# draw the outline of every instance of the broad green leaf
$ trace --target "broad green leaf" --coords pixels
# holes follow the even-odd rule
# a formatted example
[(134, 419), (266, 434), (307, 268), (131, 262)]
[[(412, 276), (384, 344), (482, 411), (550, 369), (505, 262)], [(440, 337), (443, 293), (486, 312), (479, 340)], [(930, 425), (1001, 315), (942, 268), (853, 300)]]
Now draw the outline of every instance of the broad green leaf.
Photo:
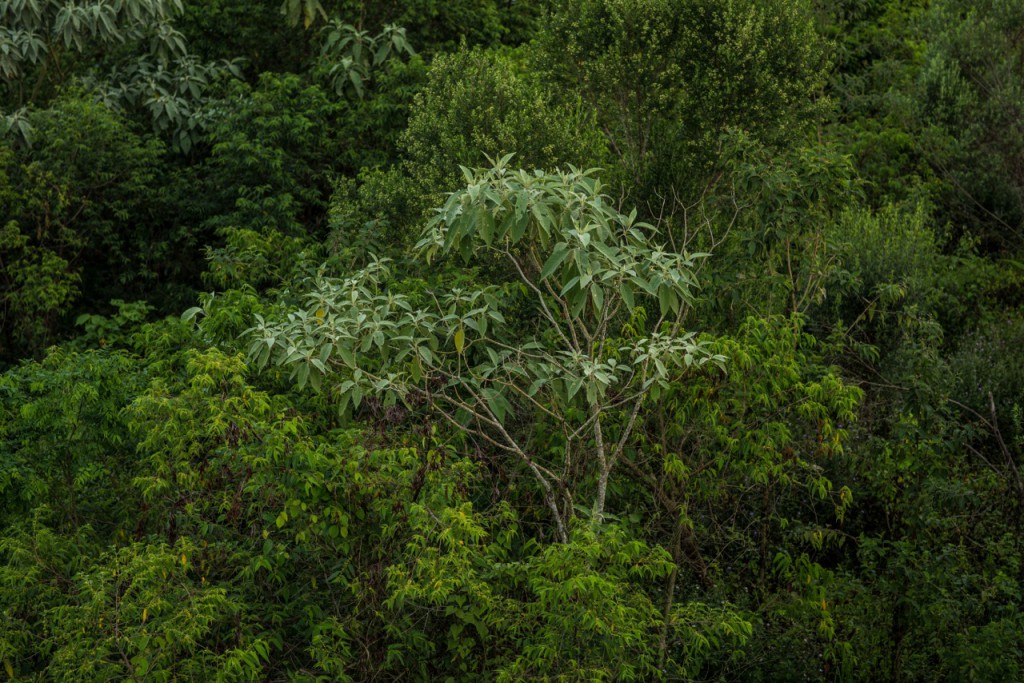
[(591, 296), (593, 301), (595, 314), (600, 314), (604, 307), (604, 294), (603, 290), (599, 285), (595, 284), (590, 290)]
[(465, 344), (465, 332), (463, 328), (459, 327), (456, 331), (454, 335), (454, 341), (457, 352), (461, 354), (463, 351)]
[(354, 368), (356, 365), (355, 357), (352, 351), (347, 347), (339, 344), (336, 349), (338, 355), (347, 366)]
[(181, 319), (184, 321), (190, 321), (196, 318), (200, 314), (204, 313), (203, 309), (199, 307), (191, 307), (181, 314)]
[(635, 307), (635, 301), (633, 291), (629, 283), (623, 282), (620, 286), (620, 294), (629, 311), (632, 312)]
[(562, 264), (570, 252), (565, 242), (558, 242), (555, 246), (551, 254), (545, 263), (540, 274), (541, 279), (545, 279), (551, 276)]
[(486, 388), (482, 393), (490, 411), (499, 422), (504, 423), (505, 417), (512, 407), (503, 394), (496, 389), (492, 388)]

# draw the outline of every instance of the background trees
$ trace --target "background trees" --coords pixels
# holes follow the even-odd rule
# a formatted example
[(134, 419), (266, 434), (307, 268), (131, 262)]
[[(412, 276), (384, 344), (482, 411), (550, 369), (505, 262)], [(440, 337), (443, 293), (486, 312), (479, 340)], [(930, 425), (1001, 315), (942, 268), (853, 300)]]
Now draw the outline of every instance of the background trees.
[(1020, 240), (1020, 11), (1015, 2), (768, 2), (684, 0), (560, 0), (556, 2), (186, 2), (9, 0), (0, 4), (0, 474), (0, 677), (18, 681), (267, 680), (1017, 680), (1022, 666), (1021, 450), (1024, 443)]

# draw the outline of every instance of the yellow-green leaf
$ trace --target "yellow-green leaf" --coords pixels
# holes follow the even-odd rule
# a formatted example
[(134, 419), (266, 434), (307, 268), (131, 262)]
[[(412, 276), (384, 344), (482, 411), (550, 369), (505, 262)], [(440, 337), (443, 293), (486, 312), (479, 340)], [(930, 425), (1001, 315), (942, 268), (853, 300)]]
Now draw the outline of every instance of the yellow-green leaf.
[(461, 354), (464, 348), (465, 344), (465, 334), (464, 330), (461, 326), (455, 333), (454, 338), (455, 345), (457, 352)]

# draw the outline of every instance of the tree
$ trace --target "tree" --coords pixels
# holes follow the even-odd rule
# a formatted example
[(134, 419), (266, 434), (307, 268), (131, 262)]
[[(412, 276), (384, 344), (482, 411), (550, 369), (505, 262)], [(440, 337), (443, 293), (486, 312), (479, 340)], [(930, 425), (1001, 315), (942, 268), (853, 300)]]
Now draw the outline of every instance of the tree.
[(239, 60), (204, 63), (189, 53), (184, 36), (171, 21), (183, 11), (182, 0), (150, 0), (62, 2), (58, 0), (4, 0), (0, 5), (3, 27), (0, 31), (0, 81), (7, 87), (0, 94), (0, 130), (13, 133), (29, 144), (34, 135), (27, 109), (44, 106), (78, 77), (111, 109), (143, 112), (156, 132), (167, 135), (173, 148), (188, 155), (205, 127), (209, 87), (219, 80), (240, 76)]
[[(568, 522), (581, 495), (591, 495), (590, 514), (600, 521), (605, 512), (609, 477), (622, 456), (642, 408), (672, 382), (712, 361), (723, 366), (725, 358), (707, 353), (705, 344), (682, 328), (697, 285), (692, 273), (695, 261), (705, 256), (672, 254), (656, 246), (654, 228), (614, 210), (590, 173), (573, 170), (557, 174), (509, 170), (507, 156), (487, 171), (464, 171), (468, 187), (453, 194), (430, 222), (418, 248), (427, 259), (440, 255), (489, 255), (509, 261), (537, 318), (520, 339), (510, 333), (494, 287), (432, 295), (432, 307), (415, 308), (406, 296), (385, 291), (388, 264), (379, 261), (343, 281), (319, 276), (303, 296), (308, 305), (282, 319), (262, 320), (251, 331), (250, 355), (263, 368), (271, 361), (289, 367), (301, 386), (309, 381), (318, 389), (326, 374), (342, 408), (358, 408), (364, 396), (378, 395), (388, 404), (427, 405), (455, 427), (468, 430), (498, 450), (514, 456), (532, 475), (549, 507), (558, 540), (568, 541)], [(540, 422), (550, 425), (563, 452), (557, 460), (541, 455), (531, 429)], [(579, 479), (596, 478), (593, 490), (584, 494)], [(648, 322), (646, 304), (655, 306)]]
[(174, 14), (182, 11), (182, 0), (129, 0), (122, 2), (109, 2), (102, 0), (88, 0), (80, 2), (63, 2), (59, 0), (2, 0), (0, 7), (0, 77), (8, 89), (3, 104), (14, 109), (49, 97), (54, 86), (63, 83), (73, 72), (76, 57), (94, 47), (110, 47), (152, 36), (156, 47), (175, 55), (184, 51), (184, 38), (168, 23)]
[(1004, 249), (1017, 245), (1024, 234), (1024, 100), (1019, 77), (1024, 65), (1024, 45), (1020, 38), (1024, 25), (1024, 7), (1012, 0), (988, 0), (981, 2), (946, 0), (932, 4), (929, 18), (931, 39), (925, 63), (920, 73), (918, 111), (920, 122), (919, 138), (927, 159), (947, 185), (945, 203), (953, 220), (972, 228), (995, 248)]
[(773, 145), (794, 140), (815, 119), (827, 63), (823, 41), (814, 29), (809, 7), (805, 2), (733, 0), (558, 0), (540, 36), (537, 60), (572, 99), (579, 94), (592, 109), (618, 161), (616, 181), (631, 198), (655, 215), (662, 198), (672, 207), (676, 198), (687, 202), (699, 195), (719, 154), (719, 136), (729, 127), (739, 128)]
[(401, 142), (409, 175), (429, 201), (425, 208), (443, 200), (444, 194), (458, 188), (463, 180), (457, 171), (459, 166), (477, 167), (508, 153), (515, 153), (518, 163), (524, 167), (552, 170), (569, 164), (584, 167), (600, 164), (604, 155), (604, 143), (590, 113), (575, 103), (559, 104), (555, 92), (507, 56), (493, 51), (475, 48), (437, 57), (430, 66), (429, 81), (417, 100)]
[(411, 56), (415, 54), (405, 35), (405, 29), (392, 24), (387, 26), (375, 37), (368, 32), (334, 19), (322, 31), (323, 37), (320, 58), (326, 78), (339, 97), (350, 93), (362, 99), (376, 70), (384, 66), (388, 60), (404, 54)]
[[(164, 147), (156, 140), (135, 135), (126, 121), (78, 90), (69, 90), (48, 109), (32, 112), (28, 119), (41, 138), (33, 145), (0, 150), (0, 191), (4, 194), (0, 248), (0, 316), (3, 323), (0, 355), (37, 355), (54, 340), (62, 318), (81, 299), (96, 307), (145, 283), (150, 288), (161, 279), (158, 268), (175, 268), (174, 263), (163, 264), (174, 240), (155, 219), (163, 197), (158, 186), (159, 160)], [(84, 269), (92, 276), (83, 282)]]

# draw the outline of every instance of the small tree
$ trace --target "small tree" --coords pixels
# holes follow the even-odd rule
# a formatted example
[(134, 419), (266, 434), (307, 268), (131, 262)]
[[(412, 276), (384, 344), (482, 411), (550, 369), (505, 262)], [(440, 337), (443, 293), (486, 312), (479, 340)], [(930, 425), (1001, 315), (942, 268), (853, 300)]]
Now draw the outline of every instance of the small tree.
[(333, 90), (340, 96), (354, 96), (362, 98), (372, 81), (375, 70), (380, 69), (388, 60), (402, 55), (413, 56), (415, 52), (407, 40), (404, 28), (389, 23), (377, 36), (371, 36), (369, 31), (362, 30), (336, 19), (329, 22), (322, 32), (323, 39), (320, 56), (320, 68)]
[[(328, 375), (344, 409), (358, 407), (365, 395), (379, 395), (387, 405), (428, 406), (445, 420), (520, 460), (539, 485), (561, 542), (568, 540), (567, 521), (574, 509), (579, 477), (596, 471), (591, 513), (599, 521), (605, 513), (608, 480), (626, 447), (643, 406), (686, 371), (712, 361), (722, 366), (725, 357), (711, 355), (683, 324), (697, 284), (692, 272), (695, 260), (704, 256), (669, 253), (651, 242), (656, 229), (618, 212), (601, 192), (603, 186), (588, 172), (543, 173), (509, 169), (507, 156), (487, 171), (464, 170), (467, 187), (452, 194), (428, 225), (417, 249), (429, 260), (443, 255), (494, 256), (508, 261), (535, 305), (538, 325), (532, 334), (514, 336), (501, 311), (495, 287), (433, 295), (433, 307), (415, 308), (407, 297), (385, 291), (388, 263), (379, 260), (347, 279), (315, 278), (303, 308), (275, 321), (260, 319), (252, 331), (251, 356), (261, 368), (270, 362), (289, 367), (300, 385), (310, 382), (317, 389)], [(563, 446), (561, 460), (537, 454), (530, 439), (539, 420), (554, 427)], [(658, 315), (645, 325), (647, 302), (653, 303)]]
[(107, 2), (100, 0), (69, 2), (62, 0), (0, 0), (0, 78), (9, 89), (9, 98), (17, 107), (38, 101), (47, 83), (58, 85), (66, 80), (75, 61), (73, 57), (93, 47), (108, 47), (151, 37), (154, 52), (177, 55), (184, 52), (184, 39), (170, 24), (171, 17), (183, 9), (181, 0), (129, 0), (122, 2)]

